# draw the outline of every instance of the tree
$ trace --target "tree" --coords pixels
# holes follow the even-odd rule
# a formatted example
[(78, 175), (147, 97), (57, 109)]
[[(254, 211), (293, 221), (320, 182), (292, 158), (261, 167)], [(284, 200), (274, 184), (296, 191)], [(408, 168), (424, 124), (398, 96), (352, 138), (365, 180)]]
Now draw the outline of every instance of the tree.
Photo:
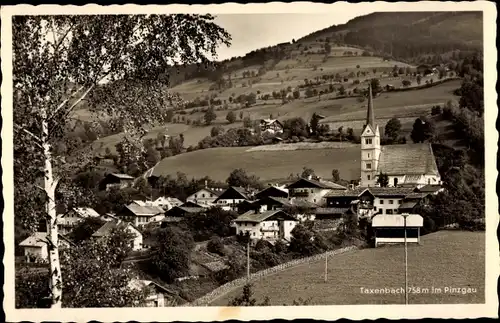
[(264, 301), (259, 304), (257, 304), (257, 300), (254, 298), (252, 298), (253, 294), (252, 288), (252, 284), (248, 283), (248, 284), (244, 285), (243, 290), (241, 295), (236, 297), (232, 299), (228, 302), (228, 306), (269, 306), (270, 301), (268, 297), (265, 298)]
[(402, 129), (402, 125), (399, 119), (395, 118), (391, 118), (387, 123), (384, 129), (384, 132), (385, 136), (386, 136), (394, 141), (399, 137), (401, 129)]
[(159, 241), (158, 252), (153, 257), (151, 261), (152, 269), (159, 277), (168, 282), (173, 282), (177, 278), (187, 275), (189, 271), (189, 266), (191, 257), (191, 253), (194, 246), (194, 241), (190, 233), (177, 227), (167, 227), (167, 228), (160, 230), (157, 235), (157, 240)]
[(332, 172), (332, 176), (333, 182), (338, 183), (340, 180), (340, 174), (338, 170), (339, 169), (333, 169)]
[(231, 124), (235, 122), (236, 120), (236, 116), (234, 112), (233, 111), (229, 111), (227, 115), (226, 116), (226, 120)]
[(315, 173), (313, 169), (305, 167), (303, 167), (303, 172), (302, 170), (301, 177), (304, 178), (309, 178), (307, 177), (311, 176), (315, 175)]
[(101, 218), (93, 217), (86, 218), (75, 227), (73, 229), (68, 236), (73, 242), (79, 243), (89, 239), (92, 235), (94, 233), (101, 227), (106, 223)]
[(382, 88), (380, 84), (380, 80), (376, 78), (372, 78), (370, 82), (372, 89), (372, 93), (374, 96), (381, 92), (382, 92)]
[(344, 86), (342, 84), (338, 90), (339, 97), (340, 96), (342, 96), (346, 94), (346, 91)]
[(211, 137), (215, 137), (223, 133), (224, 132), (224, 128), (223, 127), (218, 125), (219, 126), (215, 126), (211, 128), (211, 132), (210, 133)]
[(251, 128), (252, 126), (252, 121), (250, 117), (249, 116), (245, 116), (247, 117), (244, 117), (243, 122), (243, 126), (246, 128)]
[(300, 92), (299, 90), (295, 90), (294, 92), (293, 90), (293, 98), (295, 99), (299, 99), (300, 97)]
[(405, 79), (405, 80), (402, 81), (402, 85), (405, 87), (409, 87), (411, 85), (411, 81)]
[(426, 142), (424, 141), (429, 140), (433, 138), (435, 130), (434, 124), (429, 120), (423, 117), (416, 119), (413, 125), (413, 128), (410, 136), (414, 143)]
[(389, 183), (389, 178), (387, 174), (385, 174), (381, 173), (378, 177), (377, 180), (377, 184), (378, 184), (382, 187), (387, 187)]
[(174, 111), (172, 109), (168, 109), (170, 110), (167, 110), (166, 115), (166, 120), (168, 123), (172, 122), (172, 120), (174, 116)]
[(249, 187), (247, 186), (258, 188), (262, 187), (262, 185), (259, 180), (259, 178), (253, 175), (248, 175), (245, 170), (240, 168), (241, 169), (236, 169), (232, 171), (226, 181), (226, 182), (229, 186), (242, 187)]
[(417, 84), (420, 85), (421, 83), (422, 78), (420, 74), (418, 74), (416, 78)]
[(243, 115), (244, 115), (243, 111), (240, 111), (239, 116), (241, 121), (243, 119)]
[(215, 112), (213, 107), (209, 107), (205, 114), (204, 115), (205, 124), (208, 125), (210, 125), (215, 119), (216, 121), (217, 116)]
[[(151, 121), (166, 122), (165, 106), (176, 104), (176, 97), (164, 92), (162, 84), (168, 83), (167, 75), (158, 71), (172, 70), (168, 58), (178, 58), (184, 65), (208, 60), (207, 53), (215, 53), (219, 43), (229, 44), (230, 36), (225, 30), (214, 24), (210, 15), (129, 15), (15, 16), (13, 20), (13, 43), (14, 117), (15, 177), (18, 182), (15, 186), (22, 186), (15, 193), (15, 205), (23, 206), (23, 211), (16, 207), (16, 218), (32, 229), (41, 217), (47, 219), (48, 239), (53, 247), (49, 248), (51, 306), (57, 308), (61, 307), (63, 280), (59, 259), (55, 191), (67, 185), (65, 174), (72, 173), (72, 168), (77, 167), (88, 154), (80, 152), (71, 164), (60, 156), (53, 154), (53, 144), (64, 140), (74, 110), (85, 99), (91, 112), (97, 117), (107, 114), (126, 120), (130, 133)], [(42, 183), (43, 203), (38, 205), (28, 202), (35, 196), (30, 189), (41, 186), (35, 184), (39, 179)], [(29, 210), (28, 205), (35, 206)], [(104, 80), (109, 81), (102, 86)]]
[(313, 114), (310, 121), (310, 127), (312, 134), (316, 135), (317, 133), (319, 122), (320, 119), (316, 113), (313, 113)]

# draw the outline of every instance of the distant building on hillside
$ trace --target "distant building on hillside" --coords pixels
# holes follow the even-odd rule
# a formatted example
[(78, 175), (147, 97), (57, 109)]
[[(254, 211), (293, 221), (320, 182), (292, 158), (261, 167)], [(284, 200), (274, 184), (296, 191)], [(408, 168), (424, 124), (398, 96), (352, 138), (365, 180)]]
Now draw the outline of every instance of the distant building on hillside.
[[(35, 232), (30, 236), (21, 242), (20, 242), (19, 246), (24, 250), (24, 255), (27, 262), (43, 262), (48, 260), (48, 236), (47, 232)], [(74, 243), (63, 235), (59, 234), (58, 237), (59, 250), (63, 250), (74, 246)]]
[(224, 189), (218, 188), (210, 188), (205, 185), (205, 187), (187, 197), (186, 200), (187, 201), (195, 203), (199, 205), (208, 207), (214, 205), (214, 201), (222, 194), (223, 190)]
[(284, 129), (283, 125), (279, 120), (275, 119), (263, 119), (261, 120), (260, 121), (260, 127), (262, 132), (268, 132), (274, 134), (279, 134), (283, 133), (283, 129)]
[(83, 207), (77, 207), (79, 208), (74, 208), (65, 213), (58, 215), (58, 222), (57, 224), (59, 233), (63, 235), (69, 234), (73, 229), (76, 226), (85, 219), (90, 217), (99, 218), (101, 215), (94, 210), (95, 209)]
[(132, 185), (135, 178), (131, 176), (126, 174), (111, 173), (106, 175), (104, 179), (100, 182), (99, 187), (100, 190), (108, 190), (113, 187), (120, 188), (124, 188)]
[(377, 185), (378, 177), (382, 174), (388, 175), (389, 179), (389, 186), (398, 186), (404, 184), (412, 186), (437, 185), (441, 184), (441, 179), (434, 156), (431, 144), (427, 143), (415, 144), (402, 144), (381, 146), (379, 126), (375, 124), (375, 120), (373, 108), (372, 90), (370, 85), (369, 90), (367, 116), (367, 123), (361, 135), (361, 178), (360, 185), (363, 187), (372, 187)]
[(286, 186), (281, 187), (272, 185), (262, 190), (255, 194), (255, 198), (257, 199), (261, 199), (267, 197), (271, 197), (288, 198), (289, 193), (288, 192), (288, 188), (287, 190)]
[(155, 206), (150, 206), (140, 205), (134, 202), (125, 206), (117, 213), (117, 217), (125, 221), (132, 223), (134, 226), (139, 227), (145, 225), (151, 221), (154, 217), (163, 216), (165, 212), (162, 208)]
[(230, 211), (230, 210), (237, 211), (237, 205), (246, 200), (251, 200), (251, 196), (252, 192), (249, 190), (241, 187), (237, 187), (231, 186), (221, 193), (217, 199), (213, 202), (218, 206), (220, 206), (223, 210)]

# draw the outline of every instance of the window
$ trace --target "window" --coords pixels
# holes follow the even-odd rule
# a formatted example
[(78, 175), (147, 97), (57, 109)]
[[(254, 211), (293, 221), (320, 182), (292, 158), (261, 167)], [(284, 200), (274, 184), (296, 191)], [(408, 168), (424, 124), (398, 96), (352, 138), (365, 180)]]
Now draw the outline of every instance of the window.
[(389, 200), (388, 202), (389, 204), (393, 204), (393, 200)]
[(382, 205), (384, 204), (384, 200), (381, 199), (380, 202), (381, 206)]
[(374, 206), (374, 211), (377, 211), (377, 207)]
[(313, 202), (316, 203), (316, 199), (313, 199)]
[(254, 228), (256, 225), (254, 222), (253, 224)]
[(366, 166), (367, 169), (371, 169), (371, 163), (367, 163)]
[(257, 235), (255, 234), (257, 233), (253, 232), (253, 236)]
[(366, 140), (365, 138), (365, 144), (372, 144), (372, 139), (371, 138), (367, 138)]
[(386, 212), (386, 214), (393, 214), (392, 210), (393, 211), (394, 210), (390, 209), (387, 209)]
[(394, 186), (397, 186), (398, 182), (398, 178), (394, 178)]
[(204, 192), (202, 195), (203, 199), (205, 196)]
[(393, 210), (394, 214), (398, 214), (399, 212), (399, 210), (397, 209), (395, 209)]
[(380, 209), (380, 214), (384, 214), (384, 209), (380, 208), (379, 211)]
[(431, 183), (431, 179), (429, 177), (428, 182), (429, 186)]
[(369, 175), (367, 175), (367, 180), (371, 180), (371, 176)]
[(370, 153), (367, 153), (367, 157), (370, 158)]
[(398, 200), (398, 204), (402, 204), (402, 200)]

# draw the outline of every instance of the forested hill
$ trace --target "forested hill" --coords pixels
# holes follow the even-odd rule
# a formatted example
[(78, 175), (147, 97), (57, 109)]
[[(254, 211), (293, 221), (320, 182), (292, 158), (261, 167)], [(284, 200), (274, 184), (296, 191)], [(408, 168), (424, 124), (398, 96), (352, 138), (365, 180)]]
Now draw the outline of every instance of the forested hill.
[(357, 47), (366, 51), (366, 55), (392, 58), (398, 61), (403, 61), (417, 65), (422, 63), (437, 64), (442, 63), (444, 59), (459, 52), (472, 52), (482, 49), (483, 39), (483, 23), (482, 12), (379, 12), (354, 18), (345, 24), (332, 26), (315, 32), (300, 39), (253, 51), (242, 57), (235, 57), (229, 60), (206, 65), (176, 67), (171, 71), (167, 71), (172, 86), (194, 78), (207, 78), (216, 82), (223, 74), (239, 69), (257, 65), (264, 69), (271, 70), (279, 61), (292, 58), (298, 58), (316, 54), (326, 54), (329, 47), (338, 46)]
[(354, 18), (345, 24), (337, 25), (318, 31), (298, 40), (298, 42), (325, 41), (341, 42), (350, 45), (355, 45), (371, 49), (376, 52), (388, 54), (396, 58), (419, 63), (417, 60), (421, 59), (424, 54), (441, 54), (457, 50), (474, 50), (481, 49), (483, 41), (483, 33), (482, 12), (470, 12), (380, 12)]

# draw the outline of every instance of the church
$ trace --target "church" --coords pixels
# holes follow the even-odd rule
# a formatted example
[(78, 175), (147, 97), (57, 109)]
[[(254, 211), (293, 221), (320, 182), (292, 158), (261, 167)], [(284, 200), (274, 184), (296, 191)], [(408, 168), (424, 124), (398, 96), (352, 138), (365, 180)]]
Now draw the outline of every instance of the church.
[(433, 152), (432, 147), (430, 143), (381, 145), (379, 127), (375, 122), (373, 103), (372, 90), (371, 85), (369, 89), (367, 113), (367, 120), (361, 136), (361, 170), (360, 187), (370, 187), (377, 186), (377, 180), (380, 174), (386, 174), (389, 179), (389, 187), (405, 186), (416, 187), (421, 187), (427, 185), (441, 185), (441, 179)]

